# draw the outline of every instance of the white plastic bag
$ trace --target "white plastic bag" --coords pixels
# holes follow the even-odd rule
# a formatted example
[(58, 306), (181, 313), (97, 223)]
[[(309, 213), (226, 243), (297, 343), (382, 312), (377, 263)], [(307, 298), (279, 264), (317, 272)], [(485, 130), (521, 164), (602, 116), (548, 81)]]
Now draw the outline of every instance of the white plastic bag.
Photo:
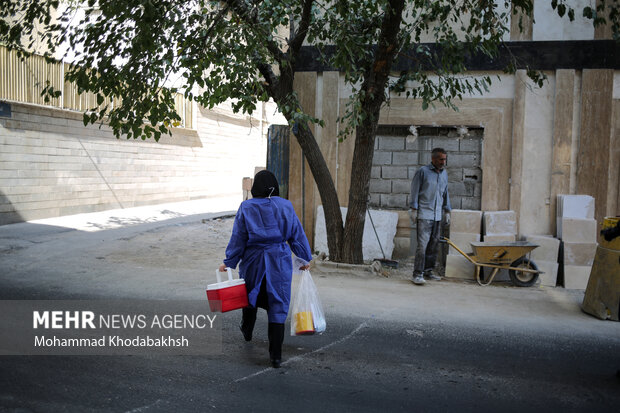
[(308, 270), (304, 270), (301, 277), (293, 302), (291, 314), (291, 335), (304, 335), (324, 332), (326, 328), (326, 322), (321, 302), (316, 287)]
[(310, 263), (303, 259), (294, 255), (293, 255), (292, 259), (293, 271), (293, 275), (297, 275), (301, 276), (304, 270), (300, 270), (300, 267), (308, 265)]

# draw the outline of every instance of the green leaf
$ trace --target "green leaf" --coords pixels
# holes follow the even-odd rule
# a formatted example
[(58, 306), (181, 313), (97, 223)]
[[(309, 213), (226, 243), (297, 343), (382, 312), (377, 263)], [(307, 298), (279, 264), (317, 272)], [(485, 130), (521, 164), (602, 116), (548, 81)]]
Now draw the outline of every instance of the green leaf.
[(561, 18), (562, 17), (565, 15), (566, 11), (566, 5), (564, 4), (558, 4), (557, 9), (558, 14)]

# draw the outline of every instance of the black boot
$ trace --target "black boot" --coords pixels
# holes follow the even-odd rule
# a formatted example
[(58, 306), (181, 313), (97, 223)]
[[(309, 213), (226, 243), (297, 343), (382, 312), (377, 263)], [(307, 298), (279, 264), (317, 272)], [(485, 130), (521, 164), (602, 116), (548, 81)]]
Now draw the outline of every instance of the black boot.
[(256, 320), (257, 314), (257, 309), (249, 306), (242, 309), (242, 321), (240, 325), (240, 329), (243, 334), (245, 341), (252, 341), (252, 335)]
[(282, 345), (284, 337), (285, 325), (281, 323), (269, 323), (268, 326), (269, 350), (271, 363), (274, 368), (279, 368), (281, 364), (281, 355)]

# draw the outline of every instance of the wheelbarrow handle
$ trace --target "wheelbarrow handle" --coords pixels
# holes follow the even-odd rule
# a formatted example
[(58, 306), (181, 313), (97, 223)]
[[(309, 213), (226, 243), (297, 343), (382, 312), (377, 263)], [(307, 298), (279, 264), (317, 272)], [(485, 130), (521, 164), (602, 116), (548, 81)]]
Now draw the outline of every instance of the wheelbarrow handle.
[(471, 263), (477, 266), (481, 264), (479, 263), (466, 253), (463, 251), (451, 241), (447, 238), (443, 237), (441, 237), (439, 241), (439, 242), (443, 243), (447, 243), (462, 255)]

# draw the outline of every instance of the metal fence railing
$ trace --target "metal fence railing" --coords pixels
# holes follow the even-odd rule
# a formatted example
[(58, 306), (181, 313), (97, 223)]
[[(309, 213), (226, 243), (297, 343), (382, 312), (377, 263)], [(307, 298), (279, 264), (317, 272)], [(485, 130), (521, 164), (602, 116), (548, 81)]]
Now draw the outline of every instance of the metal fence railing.
[[(43, 105), (81, 112), (98, 107), (96, 95), (92, 93), (78, 93), (78, 87), (73, 83), (64, 81), (65, 71), (69, 69), (69, 64), (61, 62), (48, 63), (43, 56), (34, 54), (23, 59), (19, 58), (16, 52), (0, 45), (0, 100), (4, 100)], [(193, 116), (193, 102), (187, 99), (180, 93), (175, 98), (175, 109), (182, 120), (179, 126), (191, 129), (195, 128)], [(53, 88), (62, 92), (61, 97), (57, 98), (50, 98), (47, 102), (41, 94), (48, 81)], [(102, 106), (110, 104), (111, 100), (107, 97)]]

